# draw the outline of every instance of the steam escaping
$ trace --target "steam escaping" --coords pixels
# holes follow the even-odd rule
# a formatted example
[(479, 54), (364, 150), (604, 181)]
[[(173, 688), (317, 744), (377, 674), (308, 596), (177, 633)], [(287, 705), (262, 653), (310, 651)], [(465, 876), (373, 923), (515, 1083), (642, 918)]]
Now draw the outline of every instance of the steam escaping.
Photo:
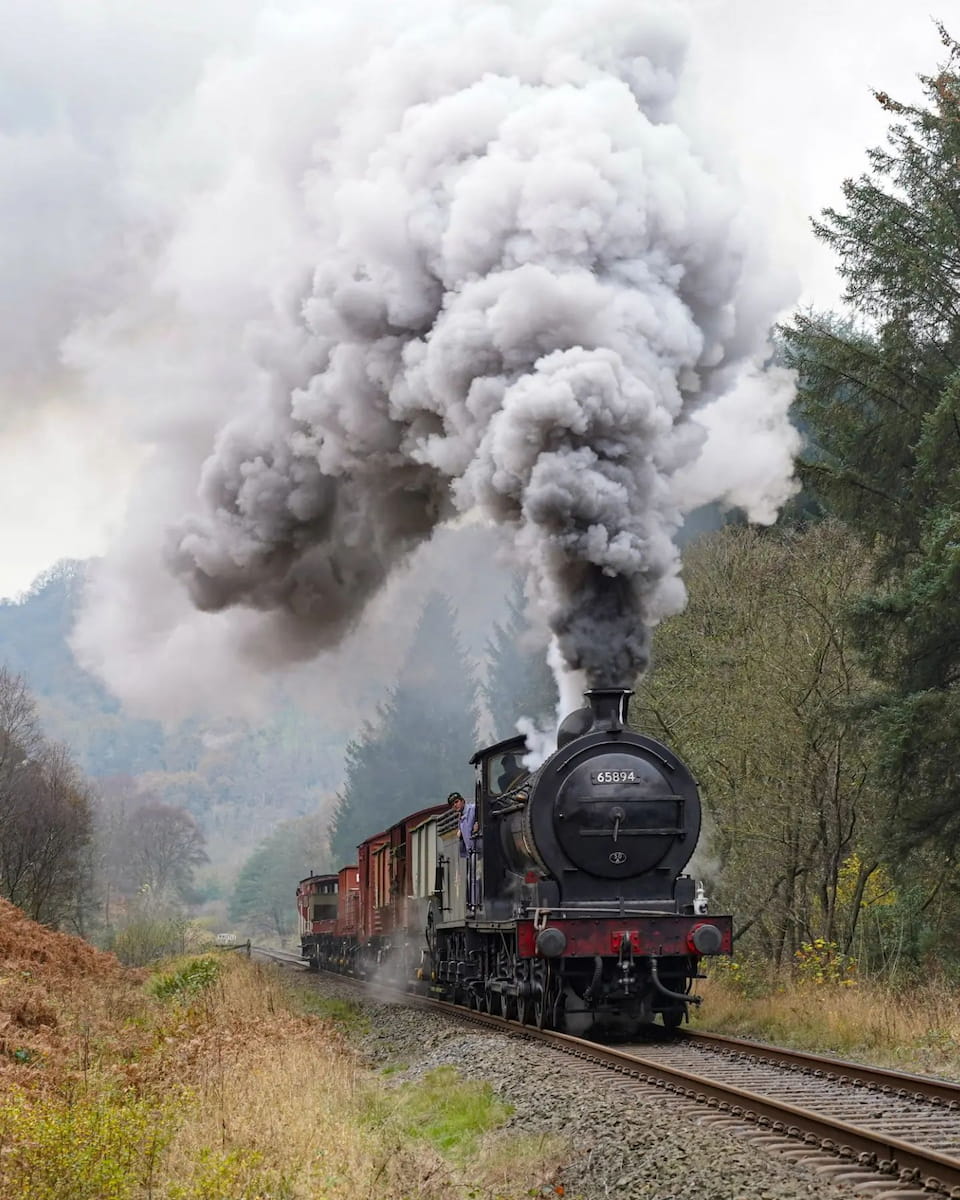
[[(217, 146), (224, 159), (219, 180), (185, 189), (171, 209), (155, 287), (173, 303), (162, 324), (193, 396), (212, 390), (201, 416), (160, 420), (149, 497), (95, 588), (102, 614), (82, 621), (76, 645), (109, 679), (113, 609), (128, 626), (138, 608), (132, 564), (143, 562), (146, 528), (164, 528), (166, 562), (204, 614), (241, 606), (237, 650), (276, 664), (339, 642), (395, 568), (445, 520), (476, 511), (502, 528), (554, 636), (561, 678), (577, 672), (590, 687), (629, 684), (648, 663), (650, 626), (685, 602), (674, 537), (686, 510), (721, 498), (768, 522), (791, 490), (790, 384), (761, 370), (766, 330), (779, 302), (736, 193), (673, 118), (687, 38), (672, 6), (620, 0), (530, 0), (509, 4), (360, 0), (346, 14), (273, 12), (247, 58), (212, 64), (185, 122), (199, 146), (216, 143), (213, 122), (231, 114)], [(181, 609), (143, 595), (145, 642), (161, 647)], [(101, 372), (119, 352), (114, 327), (74, 346), (76, 359)], [(184, 515), (186, 467), (204, 457), (188, 515)], [(286, 80), (281, 106), (265, 88), (246, 96), (242, 83)], [(227, 350), (202, 346), (204, 328)], [(309, 88), (297, 110), (294, 83)]]
[(557, 748), (557, 733), (563, 718), (584, 705), (584, 694), (589, 685), (584, 671), (569, 668), (563, 658), (558, 641), (554, 636), (549, 642), (546, 652), (547, 662), (557, 683), (557, 703), (553, 721), (523, 717), (516, 724), (517, 732), (525, 736), (527, 752), (522, 759), (523, 766), (530, 770), (536, 770)]

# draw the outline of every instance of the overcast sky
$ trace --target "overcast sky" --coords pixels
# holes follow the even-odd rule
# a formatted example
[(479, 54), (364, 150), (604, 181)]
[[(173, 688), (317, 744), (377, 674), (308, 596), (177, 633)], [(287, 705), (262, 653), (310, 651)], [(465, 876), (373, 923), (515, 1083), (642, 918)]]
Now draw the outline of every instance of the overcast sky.
[[(0, 320), (0, 595), (15, 595), (58, 558), (98, 554), (115, 526), (150, 440), (150, 413), (131, 423), (117, 420), (118, 409), (136, 405), (136, 396), (108, 395), (84, 368), (84, 334), (92, 321), (118, 319), (171, 177), (204, 177), (203, 145), (178, 139), (178, 115), (203, 102), (203, 67), (242, 47), (256, 25), (270, 27), (270, 5), (254, 0), (148, 0), (124, 5), (94, 0), (0, 0)], [(861, 172), (865, 148), (882, 140), (888, 119), (869, 93), (872, 86), (909, 100), (918, 96), (917, 72), (932, 70), (943, 54), (930, 15), (923, 5), (881, 0), (692, 0), (694, 35), (689, 66), (696, 125), (707, 125), (722, 157), (733, 160), (765, 221), (771, 257), (780, 271), (796, 276), (796, 300), (826, 306), (838, 303), (839, 287), (829, 255), (811, 237), (808, 217), (838, 199), (841, 179)], [(289, 11), (305, 7), (296, 0), (276, 0), (273, 9)], [(238, 287), (245, 286), (242, 249), (238, 248)], [(173, 380), (171, 363), (156, 364)], [(297, 95), (290, 96), (289, 112), (296, 115)]]

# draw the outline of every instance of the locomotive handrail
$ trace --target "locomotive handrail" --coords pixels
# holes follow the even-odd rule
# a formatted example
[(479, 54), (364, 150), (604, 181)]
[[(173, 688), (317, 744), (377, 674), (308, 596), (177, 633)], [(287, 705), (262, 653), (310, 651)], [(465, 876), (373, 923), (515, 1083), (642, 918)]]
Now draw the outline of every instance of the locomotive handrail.
[(496, 818), (501, 818), (524, 809), (526, 805), (526, 799), (522, 802), (517, 800), (501, 806), (498, 801), (492, 801), (490, 807), (490, 816)]
[(489, 805), (491, 813), (500, 812), (503, 805), (515, 804), (522, 808), (527, 803), (531, 786), (534, 781), (532, 774), (528, 773), (518, 778), (508, 787), (495, 795), (489, 794)]
[(532, 911), (556, 915), (557, 919), (563, 919), (569, 914), (573, 913), (579, 915), (613, 917), (625, 919), (631, 917), (648, 916), (689, 918), (692, 914), (686, 913), (679, 913), (675, 910), (643, 908), (604, 908), (589, 904), (578, 905), (575, 901), (561, 906), (538, 907)]
[[(684, 832), (683, 828), (656, 827), (647, 828), (641, 827), (623, 827), (618, 830), (619, 835), (626, 836), (678, 836)], [(612, 836), (612, 830), (608, 828), (596, 829), (588, 827), (581, 827), (577, 831), (581, 837), (608, 837)]]

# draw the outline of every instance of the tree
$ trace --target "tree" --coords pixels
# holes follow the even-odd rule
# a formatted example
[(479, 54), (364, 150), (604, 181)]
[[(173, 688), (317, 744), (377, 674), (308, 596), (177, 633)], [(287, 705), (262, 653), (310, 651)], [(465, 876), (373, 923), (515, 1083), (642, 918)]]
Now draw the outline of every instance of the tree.
[(34, 702), (23, 677), (13, 673), (4, 665), (0, 665), (0, 786), (10, 787), (17, 771), (39, 753), (42, 743)]
[(483, 690), (486, 706), (492, 718), (495, 738), (502, 739), (515, 734), (518, 720), (525, 717), (539, 724), (555, 714), (558, 698), (555, 680), (546, 662), (546, 635), (539, 638), (526, 620), (523, 581), (517, 578), (508, 603), (508, 615), (505, 624), (496, 623), (486, 645), (487, 675)]
[(191, 887), (194, 869), (208, 861), (203, 833), (196, 821), (185, 809), (146, 798), (130, 811), (122, 825), (121, 839), (123, 859), (123, 876), (128, 894), (147, 892), (155, 896), (168, 894), (183, 896)]
[(309, 874), (326, 872), (330, 867), (330, 855), (318, 819), (309, 817), (279, 825), (269, 837), (259, 844), (240, 870), (229, 908), (230, 918), (250, 932), (264, 934), (277, 939), (283, 947), (296, 928), (296, 885)]
[[(653, 672), (638, 684), (633, 718), (646, 730), (660, 736), (689, 763), (701, 784), (710, 835), (691, 869), (710, 878), (716, 904), (737, 912), (737, 938), (746, 936), (773, 962), (788, 962), (801, 941), (820, 936), (849, 945), (854, 935), (866, 884), (878, 869), (878, 847), (870, 831), (879, 799), (870, 786), (866, 751), (855, 735), (847, 704), (863, 680), (839, 616), (846, 601), (863, 586), (868, 575), (860, 544), (838, 521), (821, 521), (806, 531), (766, 532), (729, 526), (691, 546), (685, 560), (690, 607), (656, 629)], [(859, 853), (856, 880), (842, 893), (843, 868)]]
[(876, 98), (894, 118), (886, 147), (870, 151), (870, 173), (844, 184), (845, 211), (826, 210), (815, 232), (838, 253), (848, 303), (872, 323), (864, 328), (828, 316), (801, 315), (785, 331), (789, 360), (801, 372), (800, 407), (814, 434), (817, 451), (803, 466), (806, 480), (830, 510), (848, 522), (875, 556), (875, 577), (849, 617), (875, 686), (865, 686), (860, 698), (862, 718), (874, 741), (878, 779), (889, 797), (887, 835), (900, 852), (935, 842), (951, 863), (960, 843), (960, 610), (956, 600), (960, 583), (960, 113), (960, 46), (940, 27), (949, 59), (936, 75), (922, 78), (927, 105), (903, 105), (882, 92)]
[(468, 761), (476, 747), (478, 713), (476, 687), (472, 669), (461, 647), (452, 609), (446, 598), (434, 592), (426, 602), (399, 677), (378, 714), (378, 722), (368, 722), (346, 749), (345, 785), (338, 798), (331, 841), (335, 860), (339, 863), (355, 861), (355, 847), (363, 840), (411, 811), (441, 802), (453, 788), (466, 792), (469, 780)]
[(54, 925), (81, 903), (80, 890), (87, 881), (82, 867), (91, 833), (91, 803), (87, 787), (64, 747), (49, 745), (41, 736), (33, 701), (23, 679), (0, 666), (0, 894), (23, 909), (32, 919)]

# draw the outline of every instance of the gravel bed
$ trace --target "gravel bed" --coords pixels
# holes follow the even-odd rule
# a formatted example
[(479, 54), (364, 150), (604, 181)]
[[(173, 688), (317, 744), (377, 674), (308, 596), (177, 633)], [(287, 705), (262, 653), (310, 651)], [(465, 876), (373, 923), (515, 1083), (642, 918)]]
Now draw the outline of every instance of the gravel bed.
[(807, 1168), (763, 1150), (731, 1132), (702, 1125), (696, 1117), (676, 1112), (663, 1093), (617, 1089), (618, 1077), (611, 1076), (611, 1083), (590, 1080), (571, 1070), (570, 1057), (522, 1038), (463, 1027), (454, 1019), (365, 998), (339, 981), (321, 977), (318, 988), (359, 1001), (369, 1022), (370, 1032), (360, 1039), (360, 1050), (377, 1066), (399, 1066), (392, 1079), (414, 1079), (437, 1067), (453, 1065), (462, 1077), (484, 1081), (516, 1109), (505, 1128), (530, 1133), (560, 1134), (570, 1142), (570, 1160), (557, 1177), (566, 1200), (761, 1200), (848, 1200), (856, 1194), (845, 1186), (831, 1183)]

